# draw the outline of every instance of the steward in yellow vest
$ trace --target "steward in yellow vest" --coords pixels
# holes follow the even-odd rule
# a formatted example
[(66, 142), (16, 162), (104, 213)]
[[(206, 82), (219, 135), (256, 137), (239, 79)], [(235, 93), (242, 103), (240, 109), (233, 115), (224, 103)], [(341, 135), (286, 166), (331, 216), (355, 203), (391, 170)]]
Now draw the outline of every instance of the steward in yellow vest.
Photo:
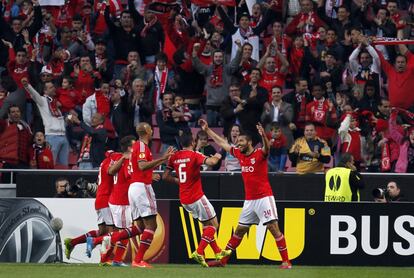
[(354, 162), (353, 156), (349, 153), (344, 153), (337, 167), (331, 169), (326, 172), (325, 179), (326, 183), (324, 201), (329, 202), (343, 202), (360, 201), (360, 197), (359, 190), (364, 187), (364, 183), (361, 174), (357, 172), (355, 167)]

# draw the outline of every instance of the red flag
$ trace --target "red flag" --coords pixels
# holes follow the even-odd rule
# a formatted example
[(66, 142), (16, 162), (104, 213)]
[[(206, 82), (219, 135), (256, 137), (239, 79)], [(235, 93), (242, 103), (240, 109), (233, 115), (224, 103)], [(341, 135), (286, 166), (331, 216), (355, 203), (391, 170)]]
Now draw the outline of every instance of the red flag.
[[(191, 0), (191, 2), (199, 6), (207, 6), (214, 5), (214, 1), (210, 0)], [(236, 1), (234, 0), (218, 0), (218, 4), (221, 5), (228, 6), (232, 6), (232, 7), (236, 6)]]

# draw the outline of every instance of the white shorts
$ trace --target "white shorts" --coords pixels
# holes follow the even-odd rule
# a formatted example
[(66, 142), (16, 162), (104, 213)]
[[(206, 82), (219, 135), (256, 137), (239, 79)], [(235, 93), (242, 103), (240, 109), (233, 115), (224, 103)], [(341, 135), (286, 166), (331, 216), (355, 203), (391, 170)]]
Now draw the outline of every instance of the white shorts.
[(118, 228), (128, 228), (132, 226), (132, 221), (131, 210), (129, 205), (114, 205), (109, 203), (109, 207), (112, 214), (113, 222), (114, 222), (114, 226)]
[(203, 195), (200, 199), (195, 202), (191, 204), (182, 204), (185, 210), (192, 214), (193, 218), (197, 219), (200, 221), (206, 221), (216, 217), (216, 214), (214, 208), (209, 201), (205, 195)]
[(244, 225), (248, 225), (257, 224), (261, 223), (266, 224), (271, 221), (278, 220), (278, 215), (275, 201), (274, 196), (268, 196), (263, 198), (254, 200), (245, 200), (239, 219), (239, 224)]
[(100, 209), (96, 210), (97, 216), (97, 221), (98, 225), (104, 224), (107, 225), (114, 225), (114, 224), (111, 212), (109, 207), (107, 207)]
[(134, 220), (138, 219), (138, 218), (150, 216), (157, 215), (157, 206), (154, 192), (151, 184), (147, 184), (135, 182), (130, 185), (128, 192), (129, 203), (131, 208), (132, 218)]

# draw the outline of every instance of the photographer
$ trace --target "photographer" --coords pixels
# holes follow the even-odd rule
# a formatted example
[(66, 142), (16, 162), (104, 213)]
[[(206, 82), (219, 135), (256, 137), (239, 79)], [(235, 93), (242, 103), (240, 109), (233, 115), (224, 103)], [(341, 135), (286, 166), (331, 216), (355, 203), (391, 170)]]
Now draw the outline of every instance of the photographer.
[(96, 193), (97, 187), (96, 183), (90, 183), (86, 180), (82, 178), (76, 180), (74, 185), (71, 185), (67, 178), (59, 177), (55, 182), (56, 189), (55, 198), (90, 198), (94, 197)]
[(363, 179), (361, 175), (357, 170), (354, 164), (354, 160), (353, 156), (349, 153), (344, 153), (337, 167), (331, 169), (326, 173), (325, 178), (326, 184), (325, 189), (325, 193), (324, 202), (343, 202), (360, 201), (360, 197), (359, 190), (363, 189), (365, 184)]
[(401, 194), (401, 189), (399, 185), (394, 181), (390, 181), (387, 185), (386, 188), (377, 188), (373, 190), (374, 201), (379, 203), (383, 203), (398, 202), (405, 201), (405, 199), (402, 193)]

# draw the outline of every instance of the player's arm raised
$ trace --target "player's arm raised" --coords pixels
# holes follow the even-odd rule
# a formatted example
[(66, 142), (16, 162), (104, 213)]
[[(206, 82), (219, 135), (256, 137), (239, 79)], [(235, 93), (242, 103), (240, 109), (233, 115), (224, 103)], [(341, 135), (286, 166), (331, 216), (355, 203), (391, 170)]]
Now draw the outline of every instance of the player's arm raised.
[(213, 166), (215, 165), (221, 160), (222, 156), (221, 154), (217, 153), (216, 154), (210, 157), (207, 157), (205, 160), (205, 164), (209, 166)]
[(127, 156), (123, 155), (121, 158), (108, 168), (108, 174), (112, 176), (116, 175), (119, 171), (121, 169), (122, 165), (126, 158), (128, 158)]
[(171, 155), (174, 154), (175, 150), (174, 148), (170, 146), (164, 154), (158, 159), (150, 161), (138, 161), (138, 166), (140, 170), (146, 170), (157, 167), (163, 163), (168, 160)]
[(212, 130), (209, 127), (207, 123), (204, 119), (200, 119), (199, 122), (200, 127), (212, 138), (215, 143), (216, 143), (227, 152), (229, 152), (231, 148), (231, 147), (227, 141), (228, 140), (226, 140), (217, 134)]
[(173, 176), (172, 173), (172, 169), (168, 167), (164, 170), (164, 172), (162, 178), (165, 181), (171, 183), (179, 184), (179, 179)]
[(262, 151), (265, 156), (267, 156), (269, 152), (270, 144), (263, 127), (259, 122), (256, 126), (258, 132), (262, 139)]

